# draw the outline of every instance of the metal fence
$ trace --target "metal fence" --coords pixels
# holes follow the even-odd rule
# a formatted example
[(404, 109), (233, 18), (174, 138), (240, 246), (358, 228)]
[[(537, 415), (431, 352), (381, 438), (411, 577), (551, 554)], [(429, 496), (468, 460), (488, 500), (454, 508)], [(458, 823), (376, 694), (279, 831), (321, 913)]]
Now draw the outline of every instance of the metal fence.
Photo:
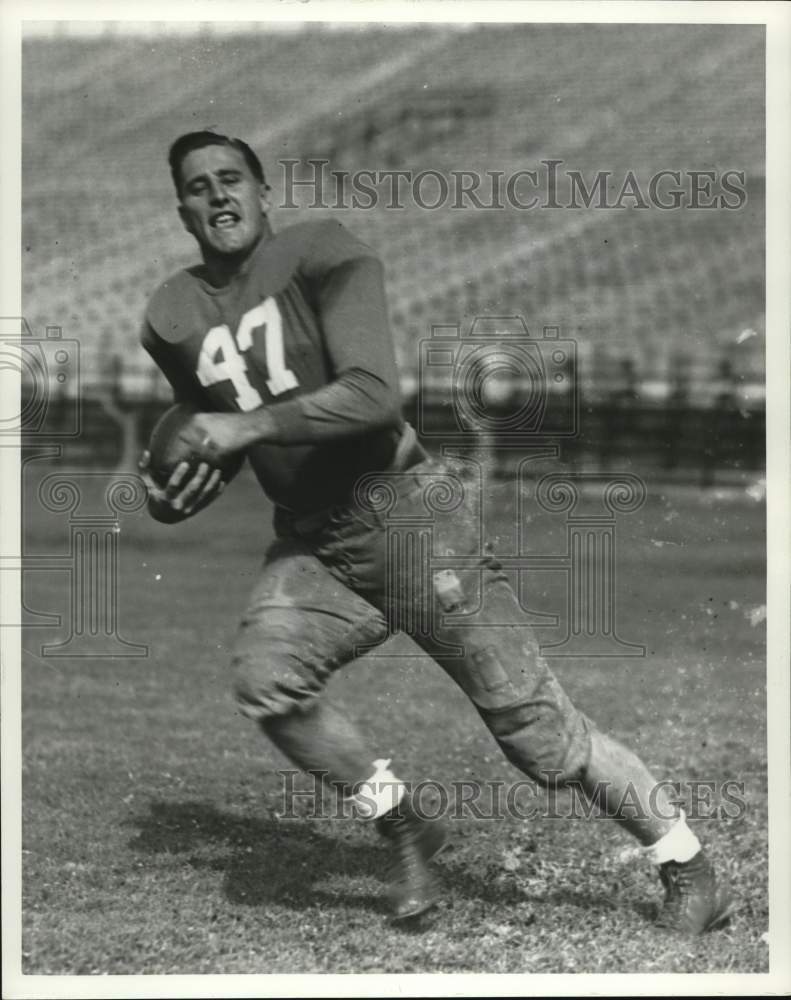
[[(460, 406), (458, 394), (441, 381), (410, 373), (403, 378), (404, 415), (417, 429), (427, 447), (434, 452), (449, 444), (459, 451), (485, 451), (504, 473), (522, 444), (553, 443), (560, 460), (572, 467), (605, 470), (629, 468), (650, 471), (654, 478), (694, 482), (708, 486), (747, 472), (759, 472), (765, 465), (764, 384), (735, 372), (726, 360), (717, 361), (706, 379), (689, 367), (677, 366), (674, 379), (643, 379), (628, 358), (597, 379), (567, 381), (563, 398), (551, 397), (554, 384), (523, 386), (517, 379), (496, 403)], [(63, 439), (69, 460), (78, 465), (133, 469), (157, 418), (171, 402), (170, 388), (153, 368), (131, 372), (119, 355), (106, 360), (104, 381), (83, 386), (79, 395), (71, 395), (69, 383), (51, 382), (44, 406), (38, 404), (29, 382), (23, 392), (24, 437), (28, 440)], [(527, 392), (547, 396), (538, 422), (527, 398)]]

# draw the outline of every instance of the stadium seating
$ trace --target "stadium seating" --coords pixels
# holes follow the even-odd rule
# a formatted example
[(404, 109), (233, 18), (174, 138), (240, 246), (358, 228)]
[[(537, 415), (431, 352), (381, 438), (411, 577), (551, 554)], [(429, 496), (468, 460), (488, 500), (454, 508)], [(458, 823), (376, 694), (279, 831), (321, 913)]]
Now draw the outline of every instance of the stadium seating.
[(437, 322), (469, 325), (477, 314), (524, 315), (532, 332), (551, 324), (578, 342), (582, 384), (602, 394), (622, 376), (624, 360), (632, 363), (638, 393), (669, 396), (684, 365), (688, 390), (700, 398), (724, 361), (751, 401), (760, 403), (764, 348), (763, 257), (764, 196), (760, 32), (680, 25), (667, 27), (527, 25), (452, 31), (440, 28), (322, 29), (225, 35), (29, 39), (24, 45), (23, 240), (23, 306), (35, 333), (52, 323), (80, 341), (84, 392), (108, 377), (107, 353), (121, 359), (122, 389), (130, 396), (167, 392), (136, 342), (145, 299), (167, 274), (195, 258), (191, 241), (178, 224), (165, 158), (166, 145), (182, 130), (216, 125), (247, 137), (263, 154), (276, 205), (284, 203), (282, 159), (326, 158), (332, 170), (501, 170), (507, 175), (554, 159), (590, 178), (604, 168), (620, 181), (630, 170), (645, 184), (658, 165), (677, 170), (744, 170), (748, 200), (738, 210), (540, 209), (422, 209), (407, 197), (402, 209), (309, 208), (311, 191), (299, 189), (295, 207), (276, 210), (275, 227), (326, 216), (340, 219), (380, 252), (386, 265), (391, 317), (402, 369), (415, 380), (420, 342)]

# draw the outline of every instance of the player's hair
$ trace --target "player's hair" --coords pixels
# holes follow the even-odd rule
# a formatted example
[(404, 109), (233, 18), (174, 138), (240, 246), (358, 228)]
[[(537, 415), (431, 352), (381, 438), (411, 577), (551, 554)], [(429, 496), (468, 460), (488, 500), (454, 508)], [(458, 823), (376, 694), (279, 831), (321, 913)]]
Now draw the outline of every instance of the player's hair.
[(168, 158), (172, 179), (178, 195), (181, 196), (181, 166), (183, 161), (190, 152), (212, 145), (228, 146), (237, 150), (242, 154), (252, 173), (259, 183), (266, 184), (264, 172), (259, 158), (249, 145), (240, 139), (230, 137), (221, 133), (204, 130), (184, 134), (177, 138), (170, 147)]

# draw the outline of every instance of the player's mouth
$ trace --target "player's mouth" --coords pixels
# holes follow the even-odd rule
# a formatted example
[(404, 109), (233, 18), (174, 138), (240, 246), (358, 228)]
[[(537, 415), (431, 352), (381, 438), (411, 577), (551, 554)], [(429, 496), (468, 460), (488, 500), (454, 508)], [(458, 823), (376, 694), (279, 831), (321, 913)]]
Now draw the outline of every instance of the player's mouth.
[(210, 224), (213, 228), (222, 229), (232, 228), (240, 222), (240, 218), (236, 213), (229, 211), (223, 211), (210, 217)]

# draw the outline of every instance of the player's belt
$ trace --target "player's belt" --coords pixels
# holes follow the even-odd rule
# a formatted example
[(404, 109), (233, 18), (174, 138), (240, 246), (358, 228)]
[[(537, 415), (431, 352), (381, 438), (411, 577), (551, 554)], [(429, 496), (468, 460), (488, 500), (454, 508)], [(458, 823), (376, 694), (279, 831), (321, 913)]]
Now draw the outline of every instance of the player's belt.
[[(300, 536), (314, 533), (328, 523), (341, 504), (305, 514), (297, 514), (281, 506), (276, 509), (275, 516), (276, 528), (284, 527)], [(384, 473), (405, 472), (427, 459), (428, 455), (420, 443), (412, 426), (406, 423), (390, 463)]]

